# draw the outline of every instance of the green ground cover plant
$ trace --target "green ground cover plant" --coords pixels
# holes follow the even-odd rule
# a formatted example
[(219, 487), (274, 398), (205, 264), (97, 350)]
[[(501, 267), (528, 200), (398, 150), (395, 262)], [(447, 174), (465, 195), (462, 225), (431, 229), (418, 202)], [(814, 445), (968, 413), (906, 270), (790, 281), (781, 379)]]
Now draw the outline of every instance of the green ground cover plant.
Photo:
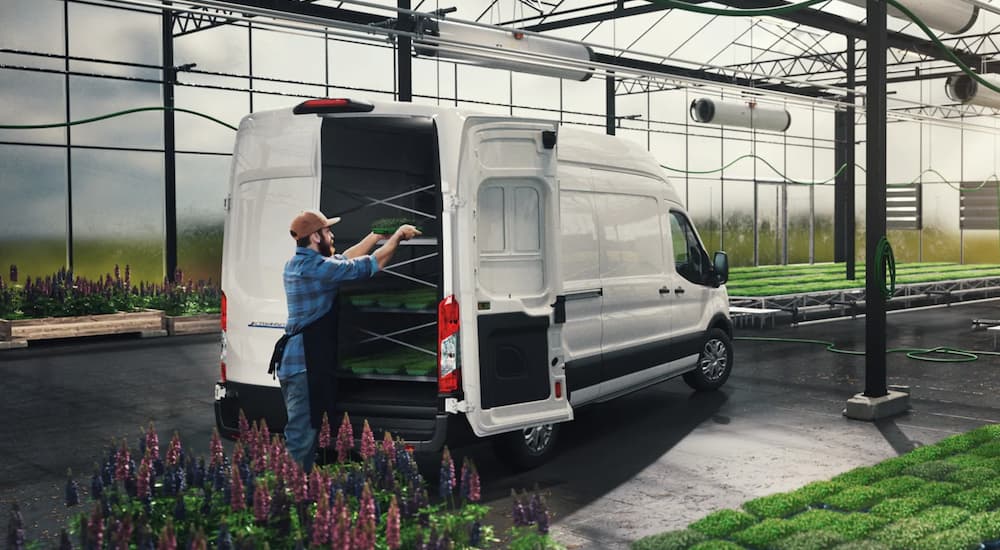
[(9, 279), (5, 281), (0, 276), (0, 319), (15, 319), (76, 316), (140, 311), (144, 309), (163, 310), (167, 315), (178, 316), (220, 312), (221, 291), (213, 281), (185, 281), (183, 272), (179, 269), (175, 272), (173, 280), (167, 279), (158, 284), (141, 281), (137, 284), (132, 280), (130, 266), (126, 265), (123, 270), (116, 264), (113, 271), (94, 280), (78, 276), (65, 269), (42, 278), (26, 277), (22, 285), (17, 281), (17, 266), (11, 266)]
[(686, 529), (658, 534), (635, 542), (632, 549), (646, 550), (706, 548), (761, 550), (835, 549), (842, 550), (969, 550), (1000, 547), (1000, 424), (985, 426), (964, 434), (959, 434), (872, 466), (861, 467), (836, 476), (832, 480), (815, 482), (793, 491), (756, 498), (743, 503), (741, 510), (720, 510), (690, 524)]
[[(852, 281), (844, 279), (845, 264), (823, 263), (825, 264), (746, 267), (732, 268), (727, 286), (730, 296), (773, 296), (785, 294), (859, 288), (863, 288), (865, 283), (864, 263), (857, 264), (857, 278)], [(1000, 264), (960, 264), (941, 262), (919, 263), (897, 264), (896, 285), (935, 281), (1000, 276)]]
[[(379, 444), (365, 421), (358, 450), (346, 413), (334, 438), (325, 417), (319, 443), (326, 463), (305, 472), (290, 457), (281, 438), (269, 433), (265, 424), (250, 426), (241, 412), (239, 439), (230, 455), (225, 454), (218, 432), (213, 433), (209, 457), (193, 457), (184, 449), (176, 432), (162, 455), (158, 435), (151, 423), (134, 448), (125, 440), (111, 448), (88, 482), (89, 501), (71, 474), (65, 488), (66, 506), (82, 509), (62, 532), (57, 548), (163, 550), (307, 549), (332, 548), (337, 550), (468, 549), (490, 547), (501, 541), (494, 527), (483, 522), (489, 508), (480, 503), (481, 485), (475, 465), (467, 458), (458, 469), (446, 447), (442, 455), (436, 499), (430, 499), (428, 485), (403, 442), (387, 433)], [(542, 494), (514, 493), (512, 512), (513, 526), (503, 537), (506, 549), (558, 550), (563, 548), (548, 535), (551, 516)], [(40, 544), (25, 540), (23, 521), (15, 502), (8, 521), (7, 549), (40, 548)]]

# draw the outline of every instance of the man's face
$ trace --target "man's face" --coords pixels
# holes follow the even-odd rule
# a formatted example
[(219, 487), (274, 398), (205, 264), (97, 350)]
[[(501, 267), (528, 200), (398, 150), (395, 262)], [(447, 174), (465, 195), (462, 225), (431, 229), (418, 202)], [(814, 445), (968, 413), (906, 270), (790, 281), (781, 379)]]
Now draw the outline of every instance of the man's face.
[(319, 232), (320, 240), (318, 244), (319, 251), (322, 256), (329, 257), (333, 255), (335, 251), (333, 244), (333, 234), (330, 228), (322, 228)]

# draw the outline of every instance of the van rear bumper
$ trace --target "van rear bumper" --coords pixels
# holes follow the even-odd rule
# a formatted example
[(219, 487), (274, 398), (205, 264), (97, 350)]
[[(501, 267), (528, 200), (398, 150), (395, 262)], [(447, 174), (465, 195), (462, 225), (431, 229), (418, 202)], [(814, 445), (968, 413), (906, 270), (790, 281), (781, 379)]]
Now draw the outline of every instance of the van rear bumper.
[[(381, 437), (384, 429), (388, 428), (394, 437), (400, 437), (417, 452), (436, 452), (441, 450), (448, 441), (449, 433), (459, 434), (470, 430), (463, 430), (467, 423), (464, 417), (441, 412), (420, 418), (408, 417), (408, 408), (384, 406), (372, 410), (348, 412), (351, 416), (353, 430), (356, 437), (360, 437), (366, 417), (377, 438)], [(263, 419), (272, 433), (282, 433), (287, 420), (287, 416), (280, 388), (228, 381), (216, 383), (214, 406), (217, 426), (221, 435), (234, 440), (239, 436), (239, 410), (243, 410), (249, 422)]]

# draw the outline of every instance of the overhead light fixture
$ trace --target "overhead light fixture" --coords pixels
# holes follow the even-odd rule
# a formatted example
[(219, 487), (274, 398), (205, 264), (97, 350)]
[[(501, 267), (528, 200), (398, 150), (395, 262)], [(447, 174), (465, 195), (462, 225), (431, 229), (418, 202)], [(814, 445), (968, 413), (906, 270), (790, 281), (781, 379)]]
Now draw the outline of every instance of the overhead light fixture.
[[(960, 34), (969, 30), (977, 19), (979, 12), (979, 7), (962, 1), (952, 0), (900, 0), (901, 4), (911, 11), (928, 26), (934, 29), (951, 34)], [(887, 6), (887, 13), (892, 16), (910, 22), (909, 18), (892, 6)], [(867, 7), (867, 0), (844, 0), (851, 4), (863, 8)]]
[(702, 123), (744, 127), (760, 130), (783, 132), (790, 128), (791, 118), (789, 111), (779, 107), (761, 106), (754, 102), (721, 102), (717, 100), (706, 98), (702, 98), (692, 101), (690, 108), (690, 115), (693, 120)]
[[(948, 97), (964, 104), (969, 104), (1000, 109), (1000, 94), (982, 85), (970, 76), (966, 74), (948, 76), (945, 86), (945, 90)], [(991, 74), (979, 75), (985, 80), (996, 86), (1000, 87), (1000, 75)]]
[[(417, 55), (458, 60), (489, 68), (501, 69), (579, 81), (586, 81), (592, 76), (593, 70), (570, 66), (562, 67), (521, 61), (517, 59), (535, 56), (542, 58), (556, 58), (582, 62), (591, 62), (593, 52), (589, 47), (582, 44), (548, 38), (514, 29), (487, 28), (422, 17), (416, 23), (416, 37), (413, 42), (413, 48)], [(515, 54), (509, 59), (503, 58), (504, 52)], [(477, 55), (476, 48), (482, 48), (485, 55)]]

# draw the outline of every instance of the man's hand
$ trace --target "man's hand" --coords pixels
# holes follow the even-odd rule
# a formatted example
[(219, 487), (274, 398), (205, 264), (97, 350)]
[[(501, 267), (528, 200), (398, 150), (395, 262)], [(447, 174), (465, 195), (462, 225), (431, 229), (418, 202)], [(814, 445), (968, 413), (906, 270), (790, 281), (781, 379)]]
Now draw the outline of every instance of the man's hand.
[(412, 225), (406, 224), (400, 226), (396, 231), (394, 236), (397, 236), (401, 241), (409, 240), (413, 238), (422, 234), (419, 230), (418, 230)]

